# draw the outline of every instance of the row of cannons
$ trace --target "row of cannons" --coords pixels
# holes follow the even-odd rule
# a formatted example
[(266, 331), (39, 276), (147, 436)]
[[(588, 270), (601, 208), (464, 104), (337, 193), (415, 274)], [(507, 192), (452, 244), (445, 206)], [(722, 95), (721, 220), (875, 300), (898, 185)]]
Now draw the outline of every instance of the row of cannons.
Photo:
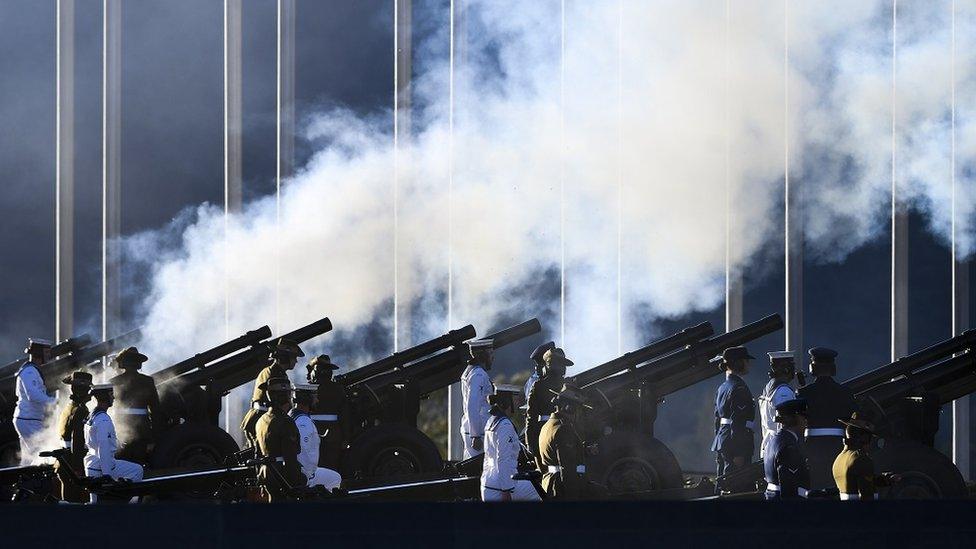
[[(583, 436), (593, 451), (586, 465), (589, 480), (600, 487), (602, 496), (614, 499), (689, 499), (710, 496), (716, 491), (712, 479), (687, 476), (670, 448), (654, 435), (658, 409), (672, 394), (720, 374), (709, 360), (727, 347), (743, 345), (783, 328), (782, 318), (774, 314), (717, 336), (709, 322), (695, 325), (565, 379), (585, 393), (589, 403)], [(456, 500), (478, 498), (481, 457), (459, 462), (445, 461), (434, 442), (417, 427), (421, 402), (432, 393), (459, 381), (469, 358), (468, 343), (477, 337), (475, 328), (469, 325), (335, 377), (347, 393), (342, 418), (345, 442), (339, 467), (344, 479), (343, 490), (329, 494), (296, 490), (297, 498), (396, 499)], [(157, 430), (146, 477), (139, 482), (75, 480), (104, 499), (205, 497), (231, 501), (246, 500), (253, 491), (257, 462), (217, 425), (225, 394), (254, 380), (266, 363), (275, 338), (267, 325), (153, 373), (167, 425)], [(941, 410), (947, 403), (976, 391), (975, 330), (971, 330), (843, 382), (855, 393), (860, 411), (872, 418), (880, 435), (872, 451), (878, 469), (898, 473), (902, 480), (884, 493), (884, 497), (966, 498), (968, 489), (956, 465), (933, 447)], [(61, 377), (78, 368), (97, 369), (102, 358), (135, 341), (140, 335), (136, 331), (98, 344), (83, 336), (55, 345), (55, 358), (41, 367), (52, 393)], [(0, 495), (5, 499), (44, 500), (55, 475), (53, 465), (0, 467)], [(11, 422), (17, 362), (0, 367), (0, 460), (13, 464), (19, 443)], [(760, 494), (764, 488), (761, 461), (716, 481), (726, 494)], [(533, 319), (486, 336), (497, 349), (541, 332), (541, 324)], [(301, 343), (331, 331), (332, 323), (327, 317), (280, 337)], [(58, 459), (58, 450), (45, 454)]]

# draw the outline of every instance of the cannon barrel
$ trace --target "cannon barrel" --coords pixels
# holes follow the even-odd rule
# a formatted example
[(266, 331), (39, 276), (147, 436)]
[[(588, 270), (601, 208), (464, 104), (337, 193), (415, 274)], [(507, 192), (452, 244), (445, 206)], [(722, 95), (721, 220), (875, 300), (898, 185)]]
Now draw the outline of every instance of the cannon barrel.
[(726, 348), (742, 345), (783, 328), (783, 320), (778, 314), (774, 314), (726, 333), (693, 343), (680, 350), (650, 362), (631, 371), (591, 384), (588, 388), (600, 393), (611, 407), (616, 400), (631, 389), (640, 385), (648, 386), (659, 398), (721, 373), (709, 360)]
[(249, 331), (238, 337), (195, 355), (173, 365), (153, 373), (152, 377), (157, 384), (195, 369), (201, 368), (210, 363), (246, 347), (259, 345), (264, 340), (271, 337), (272, 333), (270, 327), (266, 325), (255, 330)]
[(566, 377), (566, 383), (582, 388), (618, 373), (626, 369), (631, 369), (654, 358), (676, 350), (714, 334), (713, 326), (708, 322), (704, 322), (697, 325), (686, 328), (670, 336), (657, 340), (646, 346), (572, 376)]
[(865, 391), (857, 393), (857, 398), (869, 398), (885, 409), (901, 399), (925, 392), (938, 395), (940, 406), (969, 393), (964, 391), (970, 385), (965, 381), (976, 375), (976, 364), (972, 351), (968, 350), (957, 355), (916, 371), (907, 373), (904, 378), (877, 385)]
[[(377, 394), (395, 385), (410, 382), (412, 390), (421, 395), (429, 393), (457, 382), (465, 367), (470, 354), (466, 345), (459, 345), (409, 365), (404, 368), (371, 378), (363, 384), (370, 392)], [(541, 331), (541, 325), (536, 318), (486, 336), (481, 339), (493, 339), (495, 349), (503, 347)]]
[(940, 342), (914, 353), (901, 357), (895, 361), (845, 381), (845, 385), (856, 393), (862, 392), (872, 387), (919, 369), (933, 362), (969, 348), (976, 347), (976, 329), (972, 329), (952, 338)]
[[(92, 344), (92, 338), (87, 334), (67, 339), (57, 344), (52, 347), (52, 360), (77, 351)], [(27, 357), (14, 360), (0, 367), (0, 380), (16, 373)]]
[(392, 354), (379, 360), (334, 377), (337, 382), (347, 387), (364, 381), (370, 378), (404, 366), (411, 362), (415, 361), (452, 346), (459, 345), (465, 341), (476, 336), (476, 329), (471, 324), (449, 332), (436, 338)]
[[(184, 385), (211, 385), (213, 390), (223, 393), (254, 380), (261, 369), (268, 365), (268, 357), (277, 337), (260, 343), (245, 351), (216, 362), (212, 364), (170, 379), (164, 382), (164, 386), (170, 383), (178, 383)], [(326, 317), (279, 337), (289, 339), (299, 344), (332, 330), (332, 322)]]

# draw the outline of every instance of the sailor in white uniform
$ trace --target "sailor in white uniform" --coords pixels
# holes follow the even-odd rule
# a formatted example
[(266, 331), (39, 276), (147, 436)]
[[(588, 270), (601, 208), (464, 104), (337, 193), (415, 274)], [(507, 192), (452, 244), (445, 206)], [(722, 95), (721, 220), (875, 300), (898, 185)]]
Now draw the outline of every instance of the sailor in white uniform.
[(796, 394), (792, 383), (796, 375), (794, 353), (789, 351), (768, 352), (770, 366), (768, 372), (770, 379), (759, 399), (762, 434), (760, 457), (765, 459), (766, 449), (774, 434), (781, 430), (781, 424), (775, 421), (776, 413), (776, 406), (796, 398)]
[(474, 340), (468, 343), (471, 355), (468, 366), (463, 373), (461, 379), (462, 408), (461, 433), (464, 444), (464, 460), (473, 457), (484, 451), (484, 430), (489, 414), (488, 396), (492, 394), (494, 390), (491, 380), (487, 372), (491, 367), (493, 359), (493, 345), (491, 340)]
[[(87, 477), (93, 478), (105, 476), (109, 476), (116, 480), (123, 479), (134, 481), (139, 481), (143, 479), (144, 470), (141, 465), (131, 462), (114, 458), (118, 442), (114, 422), (107, 412), (114, 402), (113, 385), (109, 384), (94, 385), (91, 392), (96, 401), (96, 406), (85, 425), (84, 431), (87, 453), (83, 460)], [(96, 494), (91, 493), (91, 503), (97, 502)]]
[(520, 403), (522, 393), (519, 387), (512, 385), (500, 385), (495, 388), (495, 393), (489, 396), (491, 407), (484, 435), (484, 450), (485, 454), (481, 482), (481, 495), (483, 501), (541, 501), (538, 491), (529, 480), (513, 480), (513, 476), (518, 472), (519, 455), (522, 449), (520, 438), (510, 417), (514, 415)]
[(39, 339), (29, 339), (25, 352), (29, 359), (22, 364), (16, 375), (16, 386), (15, 391), (17, 402), (13, 416), (15, 429), (20, 440), (20, 448), (21, 464), (28, 465), (38, 459), (38, 453), (44, 449), (38, 447), (38, 438), (44, 430), (50, 410), (57, 398), (46, 393), (45, 382), (38, 367), (51, 359), (52, 342)]
[(343, 480), (339, 473), (331, 469), (319, 467), (320, 437), (318, 430), (309, 412), (315, 407), (319, 389), (317, 385), (307, 384), (297, 384), (294, 389), (295, 395), (294, 406), (288, 415), (294, 419), (299, 435), (300, 451), (298, 455), (298, 461), (304, 474), (308, 480), (308, 487), (321, 486), (331, 491), (338, 488)]

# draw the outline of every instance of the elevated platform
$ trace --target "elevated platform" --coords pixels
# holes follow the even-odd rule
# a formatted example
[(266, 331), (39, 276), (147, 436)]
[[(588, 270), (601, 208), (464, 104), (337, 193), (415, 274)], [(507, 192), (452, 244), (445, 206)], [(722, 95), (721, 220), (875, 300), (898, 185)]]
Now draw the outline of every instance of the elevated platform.
[(970, 547), (976, 533), (976, 501), (815, 502), (778, 503), (756, 502), (649, 502), (558, 503), (491, 505), (472, 503), (437, 504), (421, 503), (326, 503), (259, 505), (176, 504), (80, 506), (3, 505), (0, 517), (5, 547), (68, 547), (226, 547), (230, 548), (269, 547), (465, 547), (711, 547), (774, 547), (881, 546)]

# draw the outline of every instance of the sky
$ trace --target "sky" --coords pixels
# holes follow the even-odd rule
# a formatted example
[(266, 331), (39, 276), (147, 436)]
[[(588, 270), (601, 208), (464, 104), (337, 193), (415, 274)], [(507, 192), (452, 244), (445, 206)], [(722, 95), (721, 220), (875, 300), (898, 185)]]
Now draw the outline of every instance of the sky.
[[(889, 245), (884, 196), (889, 111), (884, 77), (890, 77), (890, 15), (884, 2), (817, 8), (813, 2), (793, 2), (792, 110), (783, 117), (782, 8), (755, 1), (735, 3), (733, 53), (725, 57), (724, 2), (633, 2), (593, 4), (567, 1), (566, 41), (560, 44), (558, 3), (477, 5), (467, 29), (468, 55), (458, 61), (456, 140), (447, 140), (447, 0), (415, 1), (413, 147), (402, 156), (398, 289), (406, 297), (399, 322), (412, 326), (400, 339), (404, 344), (442, 333), (448, 328), (445, 266), (454, 261), (453, 325), (474, 322), (481, 333), (538, 315), (547, 331), (501, 356), (501, 371), (527, 368), (528, 348), (555, 338), (585, 365), (600, 362), (661, 335), (705, 319), (723, 329), (723, 115), (736, 125), (730, 149), (741, 252), (735, 259), (746, 281), (745, 320), (783, 311), (782, 167), (784, 135), (793, 148), (791, 177), (813, 189), (808, 212), (810, 243), (804, 265), (804, 342), (840, 350), (842, 378), (881, 365), (889, 357)], [(240, 331), (273, 322), (266, 269), (277, 257), (285, 272), (283, 330), (329, 314), (340, 332), (319, 344), (342, 363), (355, 364), (392, 351), (392, 143), (393, 66), (392, 1), (299, 0), (296, 34), (297, 174), (285, 196), (287, 246), (267, 236), (274, 184), (275, 0), (244, 0), (244, 217), (231, 223), (236, 258), (230, 279), (221, 280), (214, 241), (223, 220), (204, 204), (223, 205), (221, 1), (127, 0), (123, 14), (123, 233), (127, 236), (125, 326), (152, 326), (147, 346), (161, 362), (177, 360), (218, 341), (224, 330), (207, 330), (221, 310), (227, 280), (245, 308), (233, 322)], [(54, 336), (54, 1), (0, 0), (0, 119), (9, 130), (0, 139), (0, 210), (7, 221), (0, 248), (8, 260), (0, 264), (0, 343), (12, 360), (27, 336)], [(947, 87), (922, 68), (943, 66), (947, 2), (900, 2), (901, 59), (903, 179), (916, 197), (910, 217), (909, 349), (916, 349), (951, 335), (950, 256), (940, 211), (945, 152)], [(100, 333), (101, 5), (100, 0), (76, 0), (76, 127), (75, 330)], [(687, 467), (710, 467), (691, 450), (706, 436), (713, 383), (702, 383), (674, 400), (696, 405), (663, 405), (657, 434), (674, 445)], [(568, 257), (565, 338), (560, 325), (559, 257)], [(756, 349), (775, 350), (785, 345), (782, 332), (756, 343)], [(454, 152), (453, 197), (445, 196), (449, 146)], [(960, 86), (958, 104), (973, 105), (973, 86)], [(757, 391), (765, 381), (764, 368), (756, 368), (748, 382)], [(973, 174), (972, 156), (959, 161), (961, 173)], [(570, 52), (561, 69), (552, 52)], [(453, 225), (444, 218), (448, 202), (455, 209)], [(960, 9), (976, 12), (972, 2), (959, 1)], [(718, 98), (731, 92), (733, 110)], [(618, 287), (625, 311), (617, 316)]]

